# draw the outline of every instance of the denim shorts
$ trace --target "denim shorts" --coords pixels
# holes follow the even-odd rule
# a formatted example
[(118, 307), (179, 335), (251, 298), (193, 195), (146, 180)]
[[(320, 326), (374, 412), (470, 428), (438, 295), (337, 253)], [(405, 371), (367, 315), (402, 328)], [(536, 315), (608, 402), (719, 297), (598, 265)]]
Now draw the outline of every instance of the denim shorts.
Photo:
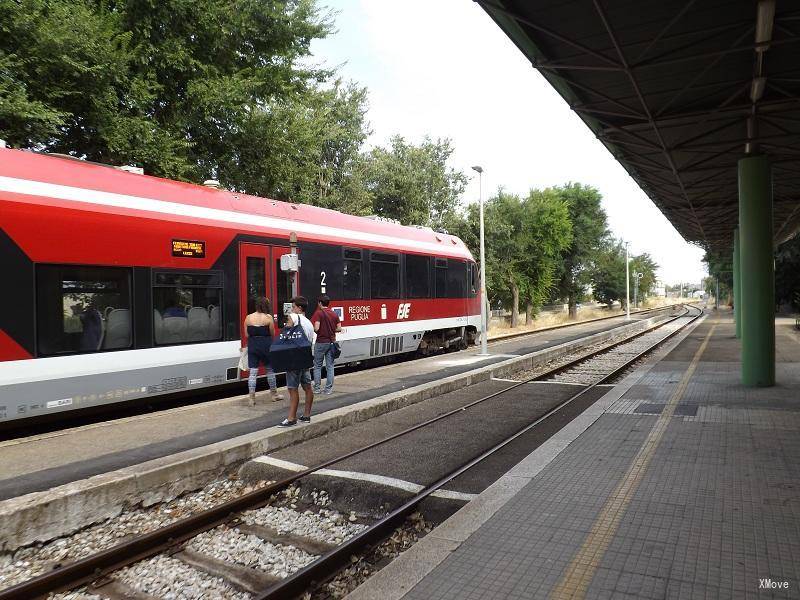
[(304, 370), (292, 371), (286, 371), (286, 381), (287, 389), (298, 389), (300, 386), (311, 385), (312, 380), (309, 368)]

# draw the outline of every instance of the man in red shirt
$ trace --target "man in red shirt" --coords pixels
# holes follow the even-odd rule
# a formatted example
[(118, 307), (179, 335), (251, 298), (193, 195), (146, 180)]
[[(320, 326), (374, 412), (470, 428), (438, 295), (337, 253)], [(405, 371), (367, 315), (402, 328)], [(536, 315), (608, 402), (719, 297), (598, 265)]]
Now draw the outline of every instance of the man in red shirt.
[[(313, 371), (314, 385), (314, 393), (328, 395), (333, 393), (334, 375), (334, 353), (336, 338), (336, 333), (341, 331), (341, 323), (338, 315), (329, 308), (330, 299), (325, 293), (318, 297), (318, 306), (311, 319), (316, 335), (316, 340), (314, 348), (314, 367)], [(327, 378), (325, 390), (321, 392), (321, 374), (323, 359), (325, 363)]]

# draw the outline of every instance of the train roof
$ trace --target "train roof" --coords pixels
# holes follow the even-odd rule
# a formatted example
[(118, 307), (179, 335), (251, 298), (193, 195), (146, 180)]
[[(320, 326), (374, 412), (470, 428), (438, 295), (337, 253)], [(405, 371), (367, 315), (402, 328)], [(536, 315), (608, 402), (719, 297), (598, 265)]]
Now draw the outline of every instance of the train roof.
[(235, 192), (128, 172), (85, 161), (25, 151), (0, 148), (0, 199), (5, 200), (75, 207), (92, 212), (134, 214), (165, 219), (195, 222), (268, 235), (289, 235), (293, 230), (300, 241), (321, 241), (433, 254), (458, 258), (473, 258), (460, 238), (423, 227), (405, 226), (392, 222), (348, 215), (335, 210), (262, 198)]

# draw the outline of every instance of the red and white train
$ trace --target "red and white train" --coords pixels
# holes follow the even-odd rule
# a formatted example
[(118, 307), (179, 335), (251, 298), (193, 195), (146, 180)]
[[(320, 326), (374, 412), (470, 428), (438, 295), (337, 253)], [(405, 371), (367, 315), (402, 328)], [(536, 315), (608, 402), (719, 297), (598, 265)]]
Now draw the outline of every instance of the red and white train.
[[(414, 351), (429, 352), (474, 342), (481, 327), (476, 264), (461, 239), (441, 233), (309, 206), (275, 201), (208, 187), (166, 180), (72, 159), (0, 148), (0, 246), (4, 292), (0, 292), (0, 423), (15, 420), (222, 385), (243, 377), (236, 367), (242, 340), (242, 322), (252, 298), (260, 294), (271, 298), (276, 318), (281, 321), (293, 288), (313, 302), (321, 292), (327, 293), (343, 322), (341, 364)], [(281, 256), (297, 254), (298, 261)]]

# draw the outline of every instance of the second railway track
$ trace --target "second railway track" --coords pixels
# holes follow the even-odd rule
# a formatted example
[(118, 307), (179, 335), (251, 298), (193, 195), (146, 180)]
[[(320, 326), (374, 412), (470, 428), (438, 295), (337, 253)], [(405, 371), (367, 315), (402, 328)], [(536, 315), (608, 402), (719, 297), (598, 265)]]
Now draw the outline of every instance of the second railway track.
[[(245, 494), (211, 509), (205, 510), (72, 563), (60, 566), (45, 574), (0, 592), (0, 599), (44, 597), (48, 594), (95, 584), (80, 591), (88, 598), (113, 598), (192, 597), (178, 592), (192, 585), (214, 597), (237, 598), (288, 598), (296, 596), (309, 588), (310, 582), (326, 580), (353, 555), (386, 537), (427, 497), (566, 407), (591, 389), (615, 377), (702, 314), (699, 309), (687, 308), (683, 314), (666, 319), (645, 332), (590, 352), (567, 363), (554, 366), (543, 373), (522, 374), (519, 382), (429, 420)], [(315, 512), (305, 515), (306, 524), (279, 531), (277, 515), (290, 511), (293, 486), (308, 475), (493, 399), (530, 382), (549, 378), (581, 384), (580, 390), (544, 413), (520, 430), (440, 477), (417, 494), (369, 526), (351, 524), (347, 517), (321, 507)], [(174, 576), (174, 585), (136, 586), (148, 570), (167, 572)], [(338, 537), (319, 533), (318, 519), (328, 523), (321, 530), (338, 532)], [(291, 502), (286, 506), (274, 506), (281, 492)]]

